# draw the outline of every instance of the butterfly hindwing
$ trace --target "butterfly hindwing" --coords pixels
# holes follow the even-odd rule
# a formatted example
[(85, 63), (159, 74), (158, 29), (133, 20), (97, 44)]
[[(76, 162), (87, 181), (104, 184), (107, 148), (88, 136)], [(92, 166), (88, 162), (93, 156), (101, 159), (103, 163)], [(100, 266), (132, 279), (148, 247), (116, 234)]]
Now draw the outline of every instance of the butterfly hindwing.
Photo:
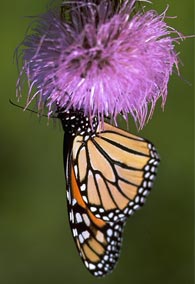
[(105, 123), (103, 131), (98, 128), (95, 134), (90, 137), (78, 136), (74, 139), (73, 146), (73, 164), (75, 175), (82, 198), (88, 208), (96, 217), (108, 222), (114, 222), (122, 220), (131, 215), (145, 203), (145, 200), (150, 191), (156, 174), (157, 166), (159, 162), (159, 157), (153, 145), (149, 142), (145, 140), (120, 129)]
[(122, 240), (122, 233), (125, 222), (125, 220), (117, 222), (112, 222), (108, 223), (98, 218), (92, 213), (83, 199), (81, 195), (81, 192), (75, 176), (75, 172), (73, 166), (71, 158), (68, 163), (68, 176), (69, 180), (68, 187), (68, 207), (70, 224), (72, 232), (77, 248), (84, 263), (88, 270), (95, 276), (102, 276), (112, 271), (118, 259)]

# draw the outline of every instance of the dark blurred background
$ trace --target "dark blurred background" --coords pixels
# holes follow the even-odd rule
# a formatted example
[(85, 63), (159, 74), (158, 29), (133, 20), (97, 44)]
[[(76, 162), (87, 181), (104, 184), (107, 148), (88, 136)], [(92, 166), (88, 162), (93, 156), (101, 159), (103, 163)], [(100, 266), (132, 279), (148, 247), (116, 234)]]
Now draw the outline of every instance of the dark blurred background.
[[(22, 40), (29, 22), (24, 16), (35, 15), (44, 11), (48, 1), (18, 0), (20, 1), (2, 1), (0, 6), (1, 48), (1, 74), (0, 78), (1, 90), (1, 118), (0, 122), (1, 144), (0, 153), (1, 157), (0, 220), (0, 283), (4, 284), (85, 283), (116, 283), (149, 284), (154, 283), (161, 284), (193, 284), (193, 185), (194, 131), (193, 106), (194, 97), (193, 81), (194, 55), (193, 38), (187, 39), (177, 47), (182, 63), (180, 67), (181, 79), (175, 73), (171, 78), (169, 85), (169, 93), (165, 111), (161, 111), (159, 102), (154, 114), (153, 118), (139, 135), (150, 139), (157, 147), (161, 156), (161, 163), (155, 185), (146, 205), (128, 221), (124, 235), (124, 240), (120, 260), (114, 272), (110, 275), (100, 280), (93, 278), (84, 267), (79, 257), (72, 239), (67, 219), (62, 151), (63, 133), (58, 124), (54, 125), (52, 121), (47, 126), (47, 119), (42, 118), (40, 122), (36, 115), (22, 110), (9, 104), (8, 99), (15, 100), (15, 85), (18, 74), (13, 58), (14, 49)], [(186, 35), (193, 35), (193, 0), (184, 1), (170, 0), (164, 1), (154, 0), (150, 8), (156, 8), (160, 14), (169, 3), (168, 16), (177, 16), (177, 18), (168, 20), (169, 24)], [(131, 130), (136, 134), (136, 130), (131, 122)]]

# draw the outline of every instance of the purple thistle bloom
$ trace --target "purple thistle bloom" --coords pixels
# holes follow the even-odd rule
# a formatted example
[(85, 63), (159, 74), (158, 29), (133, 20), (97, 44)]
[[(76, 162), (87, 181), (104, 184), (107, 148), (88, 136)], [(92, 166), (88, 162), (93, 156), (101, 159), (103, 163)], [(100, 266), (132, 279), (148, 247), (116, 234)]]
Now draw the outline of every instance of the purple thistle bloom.
[[(17, 84), (18, 96), (21, 96), (24, 82), (27, 76), (29, 88), (27, 107), (35, 97), (40, 111), (44, 107), (48, 107), (48, 116), (58, 108), (68, 109), (82, 109), (86, 115), (91, 116), (96, 115), (103, 120), (105, 115), (116, 119), (117, 115), (121, 114), (126, 118), (129, 113), (132, 115), (137, 125), (142, 129), (147, 119), (151, 116), (158, 98), (162, 97), (162, 106), (164, 106), (167, 95), (167, 85), (174, 66), (178, 64), (177, 52), (173, 48), (181, 36), (164, 22), (165, 12), (159, 16), (156, 11), (141, 12), (135, 13), (134, 6), (136, 0), (122, 1), (107, 0), (100, 1), (94, 0), (78, 1), (64, 1), (61, 16), (58, 10), (50, 10), (39, 18), (36, 26), (32, 29), (32, 33), (26, 37), (22, 43), (24, 47), (22, 51), (23, 66), (21, 70)], [(170, 35), (176, 34), (175, 38)]]

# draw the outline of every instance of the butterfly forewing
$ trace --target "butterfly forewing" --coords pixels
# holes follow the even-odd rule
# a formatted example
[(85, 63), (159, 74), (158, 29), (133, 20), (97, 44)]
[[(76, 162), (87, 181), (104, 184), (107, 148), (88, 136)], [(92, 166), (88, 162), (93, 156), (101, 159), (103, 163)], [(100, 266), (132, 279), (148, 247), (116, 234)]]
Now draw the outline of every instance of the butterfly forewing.
[(145, 200), (151, 189), (156, 174), (157, 166), (159, 162), (159, 157), (154, 146), (150, 142), (117, 128), (105, 123), (103, 132), (98, 130), (95, 134), (86, 139), (80, 136), (76, 137), (73, 144), (73, 160), (75, 175), (82, 197), (90, 211), (98, 218), (107, 221), (115, 222), (126, 218), (131, 215), (145, 203)]

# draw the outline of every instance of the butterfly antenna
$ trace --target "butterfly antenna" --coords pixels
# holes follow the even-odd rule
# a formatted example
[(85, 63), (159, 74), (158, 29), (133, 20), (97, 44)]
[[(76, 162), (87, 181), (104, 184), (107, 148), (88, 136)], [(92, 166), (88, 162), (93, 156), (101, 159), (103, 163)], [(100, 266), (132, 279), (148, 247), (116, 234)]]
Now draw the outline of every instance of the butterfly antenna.
[[(12, 105), (21, 109), (23, 109), (24, 112), (26, 110), (39, 115), (45, 117), (49, 118), (48, 117), (48, 115), (43, 114), (39, 114), (38, 112), (28, 108), (25, 108), (15, 103), (10, 99), (9, 98), (9, 103)], [(50, 116), (50, 118), (58, 118), (55, 116)]]

